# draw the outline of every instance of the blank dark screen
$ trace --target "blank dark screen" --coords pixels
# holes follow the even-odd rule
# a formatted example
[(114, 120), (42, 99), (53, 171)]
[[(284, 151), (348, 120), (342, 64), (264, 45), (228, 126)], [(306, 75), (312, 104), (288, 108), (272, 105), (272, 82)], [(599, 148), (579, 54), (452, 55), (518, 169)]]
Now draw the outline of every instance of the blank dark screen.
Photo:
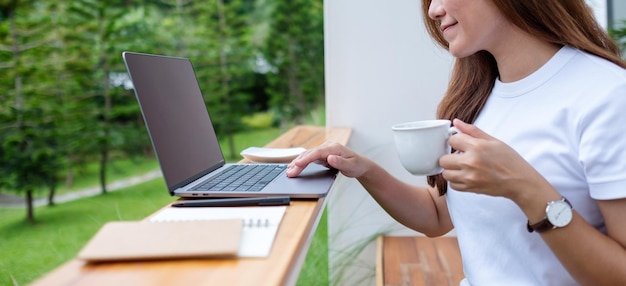
[(134, 86), (136, 95), (155, 151), (159, 161), (166, 183), (170, 192), (220, 166), (225, 162), (208, 113), (191, 63), (189, 59), (130, 53), (124, 53), (126, 64)]

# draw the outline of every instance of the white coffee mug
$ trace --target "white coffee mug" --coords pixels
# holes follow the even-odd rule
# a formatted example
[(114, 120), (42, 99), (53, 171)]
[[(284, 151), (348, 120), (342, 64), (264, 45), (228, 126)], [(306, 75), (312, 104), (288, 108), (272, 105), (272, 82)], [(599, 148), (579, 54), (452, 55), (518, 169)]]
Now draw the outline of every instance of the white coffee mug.
[(450, 120), (425, 120), (402, 123), (392, 126), (396, 150), (400, 160), (405, 169), (414, 175), (422, 175), (426, 176), (440, 174), (444, 170), (439, 164), (439, 158), (444, 155), (450, 153), (451, 148), (447, 142), (449, 137), (460, 132), (456, 127), (450, 127)]

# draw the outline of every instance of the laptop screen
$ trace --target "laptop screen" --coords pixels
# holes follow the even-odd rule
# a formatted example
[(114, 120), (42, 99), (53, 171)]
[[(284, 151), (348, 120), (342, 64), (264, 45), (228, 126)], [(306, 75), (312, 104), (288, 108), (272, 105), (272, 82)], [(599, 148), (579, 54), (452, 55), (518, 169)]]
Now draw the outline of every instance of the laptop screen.
[(208, 113), (191, 63), (189, 59), (124, 52), (123, 56), (134, 86), (137, 99), (165, 180), (170, 193), (209, 172), (222, 166), (225, 162)]

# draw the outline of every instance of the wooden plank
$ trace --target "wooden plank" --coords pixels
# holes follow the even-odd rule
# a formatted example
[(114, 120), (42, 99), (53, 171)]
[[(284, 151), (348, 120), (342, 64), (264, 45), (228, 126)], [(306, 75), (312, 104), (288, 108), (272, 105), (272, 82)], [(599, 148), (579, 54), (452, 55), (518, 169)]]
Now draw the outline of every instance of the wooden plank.
[[(463, 269), (460, 252), (456, 237), (452, 239), (439, 239), (435, 240), (436, 246), (439, 253), (439, 259), (443, 265), (445, 271), (448, 275), (448, 278), (450, 281), (461, 281), (464, 277)], [(454, 286), (458, 285), (458, 282)]]
[(390, 286), (411, 285), (446, 285), (457, 286), (464, 277), (460, 253), (457, 242), (456, 237), (445, 237), (431, 238), (419, 236), (407, 236), (403, 237), (383, 236), (380, 240), (378, 247), (378, 262), (382, 265), (377, 273), (378, 285)]

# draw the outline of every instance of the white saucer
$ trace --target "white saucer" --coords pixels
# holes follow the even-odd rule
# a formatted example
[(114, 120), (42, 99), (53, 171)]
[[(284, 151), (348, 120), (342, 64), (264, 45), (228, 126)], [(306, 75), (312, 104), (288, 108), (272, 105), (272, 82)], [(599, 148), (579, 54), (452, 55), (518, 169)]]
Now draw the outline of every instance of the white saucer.
[(240, 152), (240, 154), (246, 159), (254, 162), (265, 163), (287, 163), (293, 160), (300, 154), (307, 150), (301, 147), (291, 148), (276, 148), (254, 147), (250, 147)]

